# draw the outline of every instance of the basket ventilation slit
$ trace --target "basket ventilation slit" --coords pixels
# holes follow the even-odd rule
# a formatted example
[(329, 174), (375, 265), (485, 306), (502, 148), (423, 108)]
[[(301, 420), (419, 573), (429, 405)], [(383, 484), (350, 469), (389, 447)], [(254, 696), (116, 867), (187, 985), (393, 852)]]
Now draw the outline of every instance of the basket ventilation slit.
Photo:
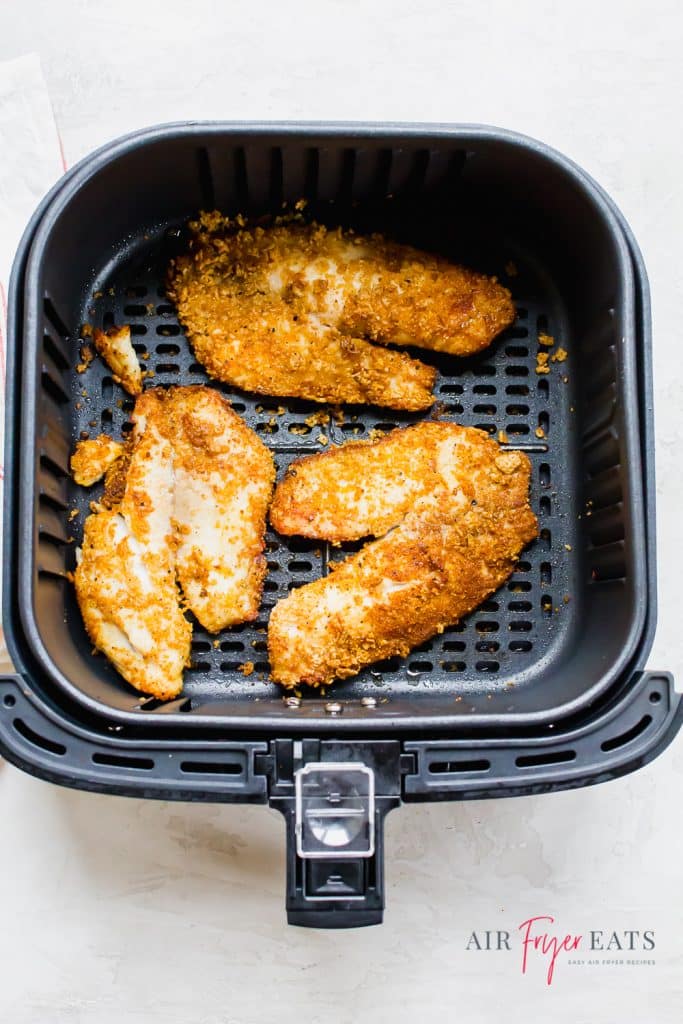
[(491, 766), (491, 762), (487, 759), (482, 758), (480, 759), (465, 759), (454, 761), (430, 762), (429, 769), (430, 774), (448, 774), (470, 772), (486, 772), (490, 770)]
[(50, 334), (45, 333), (43, 339), (43, 346), (44, 352), (51, 360), (56, 369), (61, 373), (69, 369), (70, 361), (68, 355), (64, 350), (61, 343), (57, 343)]
[(521, 755), (515, 759), (515, 763), (518, 768), (527, 768), (557, 764), (568, 763), (576, 759), (576, 754), (574, 750), (568, 749), (566, 750), (553, 752), (549, 751), (531, 755)]
[(202, 147), (197, 150), (197, 161), (199, 185), (203, 207), (207, 210), (213, 210), (215, 207), (215, 195), (213, 179), (209, 154), (207, 148)]
[(349, 206), (353, 197), (353, 191), (356, 160), (356, 151), (353, 149), (346, 149), (343, 153), (341, 164), (340, 177), (337, 199), (340, 206), (345, 207)]
[(68, 750), (63, 744), (42, 735), (33, 730), (22, 718), (14, 718), (13, 725), (16, 731), (26, 740), (33, 745), (43, 750), (58, 756), (64, 756)]
[(187, 760), (180, 763), (180, 770), (185, 773), (192, 774), (209, 774), (232, 775), (242, 775), (242, 765), (238, 763), (228, 762), (223, 762), (195, 761)]
[(619, 735), (601, 743), (601, 749), (606, 753), (624, 746), (640, 736), (651, 723), (653, 718), (649, 715), (645, 715), (630, 729)]
[(247, 210), (249, 205), (249, 191), (247, 171), (246, 153), (243, 147), (237, 147), (234, 153), (234, 169), (236, 200), (238, 212)]
[(154, 760), (150, 758), (137, 757), (100, 752), (95, 752), (92, 756), (93, 763), (105, 766), (118, 767), (136, 770), (152, 770), (155, 766)]
[(68, 339), (71, 334), (66, 326), (64, 320), (58, 313), (52, 300), (45, 295), (43, 304), (45, 316), (59, 336), (64, 339)]
[(310, 201), (317, 199), (319, 174), (319, 151), (315, 148), (309, 148), (306, 152), (305, 174), (304, 187), (304, 198)]
[(283, 156), (281, 147), (272, 147), (270, 155), (270, 203), (272, 211), (276, 211), (281, 208), (283, 201)]

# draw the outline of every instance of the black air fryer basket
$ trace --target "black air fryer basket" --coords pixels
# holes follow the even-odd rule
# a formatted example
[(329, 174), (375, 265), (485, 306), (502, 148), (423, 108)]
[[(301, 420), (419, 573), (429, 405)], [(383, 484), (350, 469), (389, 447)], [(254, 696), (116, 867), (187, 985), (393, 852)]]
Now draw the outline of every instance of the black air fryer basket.
[[(658, 754), (678, 731), (683, 711), (669, 674), (644, 671), (655, 625), (655, 538), (649, 296), (643, 263), (629, 229), (611, 201), (583, 171), (543, 145), (501, 130), (468, 126), (390, 126), (190, 123), (142, 131), (105, 147), (74, 168), (47, 196), (26, 231), (16, 259), (11, 287), (7, 412), (3, 620), (16, 675), (0, 679), (0, 746), (7, 759), (42, 777), (79, 788), (149, 797), (266, 803), (283, 811), (288, 829), (287, 911), (290, 923), (337, 927), (380, 922), (383, 908), (382, 834), (385, 813), (402, 802), (518, 795), (592, 784), (635, 770)], [(329, 693), (288, 700), (269, 680), (265, 636), (269, 608), (291, 588), (326, 573), (335, 552), (320, 543), (268, 533), (269, 570), (259, 619), (213, 638), (196, 627), (183, 695), (166, 705), (134, 693), (88, 642), (68, 578), (92, 493), (72, 485), (68, 457), (82, 432), (125, 434), (132, 405), (100, 360), (78, 375), (80, 326), (130, 323), (138, 351), (148, 353), (155, 385), (205, 382), (162, 285), (168, 260), (186, 245), (185, 224), (201, 208), (261, 217), (303, 197), (317, 220), (386, 234), (497, 275), (512, 289), (518, 319), (487, 351), (465, 361), (420, 351), (439, 371), (433, 415), (481, 428), (529, 454), (532, 464), (531, 498), (541, 529), (505, 586), (471, 615), (406, 657), (377, 664)], [(214, 383), (272, 448), (280, 473), (295, 456), (320, 449), (319, 430), (306, 424), (316, 405), (244, 394)], [(358, 406), (325, 429), (333, 444), (420, 419), (418, 415)], [(568, 355), (545, 375), (535, 373), (539, 333), (551, 334)]]

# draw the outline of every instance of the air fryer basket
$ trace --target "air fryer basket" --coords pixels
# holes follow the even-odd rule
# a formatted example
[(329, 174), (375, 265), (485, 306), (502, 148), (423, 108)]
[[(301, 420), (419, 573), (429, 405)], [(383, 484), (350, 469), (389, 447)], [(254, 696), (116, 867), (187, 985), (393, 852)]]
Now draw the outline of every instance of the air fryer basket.
[[(539, 144), (499, 130), (469, 127), (229, 125), (195, 124), (148, 130), (106, 147), (74, 169), (45, 201), (27, 233), (14, 270), (8, 405), (4, 625), (22, 685), (6, 680), (4, 744), (22, 767), (76, 785), (183, 798), (268, 800), (285, 812), (289, 835), (288, 906), (291, 921), (324, 925), (374, 922), (382, 917), (381, 825), (385, 812), (403, 800), (499, 795), (596, 781), (635, 768), (664, 747), (680, 723), (680, 708), (668, 677), (642, 675), (654, 628), (654, 542), (648, 298), (643, 266), (628, 229), (608, 198), (580, 170)], [(479, 427), (528, 453), (533, 467), (531, 498), (542, 529), (507, 584), (468, 618), (403, 659), (379, 664), (333, 689), (342, 711), (334, 713), (327, 697), (306, 693), (300, 707), (289, 707), (269, 679), (265, 639), (268, 609), (292, 587), (319, 576), (340, 552), (323, 544), (268, 534), (269, 571), (260, 619), (212, 638), (195, 627), (192, 662), (181, 699), (164, 706), (131, 692), (104, 659), (92, 655), (67, 577), (93, 493), (74, 487), (68, 475), (68, 456), (79, 435), (126, 431), (132, 405), (99, 360), (79, 375), (79, 326), (127, 322), (156, 385), (205, 382), (162, 286), (168, 260), (185, 245), (185, 223), (202, 207), (260, 217), (302, 198), (320, 221), (385, 233), (498, 275), (513, 291), (518, 319), (485, 353), (465, 361), (419, 352), (439, 369), (433, 416)], [(216, 385), (272, 448), (281, 472), (293, 457), (321, 449), (322, 432), (333, 444), (420, 419), (378, 408), (346, 408), (343, 422), (310, 428), (311, 403), (263, 398)], [(325, 848), (318, 803), (330, 794), (365, 826), (331, 862)], [(545, 375), (535, 373), (539, 333), (551, 334), (568, 355)]]

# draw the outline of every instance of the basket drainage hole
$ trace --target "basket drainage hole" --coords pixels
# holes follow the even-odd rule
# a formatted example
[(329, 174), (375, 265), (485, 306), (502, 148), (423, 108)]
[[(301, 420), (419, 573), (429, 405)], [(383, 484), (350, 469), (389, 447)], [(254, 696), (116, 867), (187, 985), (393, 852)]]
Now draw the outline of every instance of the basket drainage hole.
[[(4, 706), (10, 708), (14, 706), (16, 702), (16, 698), (11, 694), (6, 694), (3, 699)], [(653, 694), (650, 699), (652, 700)]]
[[(657, 692), (658, 691), (653, 691), (649, 696), (650, 703), (656, 704), (661, 701), (662, 697), (661, 693)], [(7, 696), (5, 699), (5, 703), (7, 703)]]

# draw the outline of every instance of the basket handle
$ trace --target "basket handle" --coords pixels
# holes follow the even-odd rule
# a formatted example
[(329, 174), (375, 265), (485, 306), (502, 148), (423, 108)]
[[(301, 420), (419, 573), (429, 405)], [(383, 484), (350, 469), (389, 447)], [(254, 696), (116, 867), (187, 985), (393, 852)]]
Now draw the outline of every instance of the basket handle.
[(359, 927), (382, 924), (384, 908), (384, 819), (389, 810), (400, 802), (396, 800), (387, 805), (386, 801), (379, 801), (374, 813), (374, 841), (371, 856), (345, 857), (301, 857), (297, 849), (297, 824), (295, 807), (291, 804), (279, 806), (286, 819), (287, 838), (286, 849), (286, 908), (288, 924), (302, 927), (331, 929)]

